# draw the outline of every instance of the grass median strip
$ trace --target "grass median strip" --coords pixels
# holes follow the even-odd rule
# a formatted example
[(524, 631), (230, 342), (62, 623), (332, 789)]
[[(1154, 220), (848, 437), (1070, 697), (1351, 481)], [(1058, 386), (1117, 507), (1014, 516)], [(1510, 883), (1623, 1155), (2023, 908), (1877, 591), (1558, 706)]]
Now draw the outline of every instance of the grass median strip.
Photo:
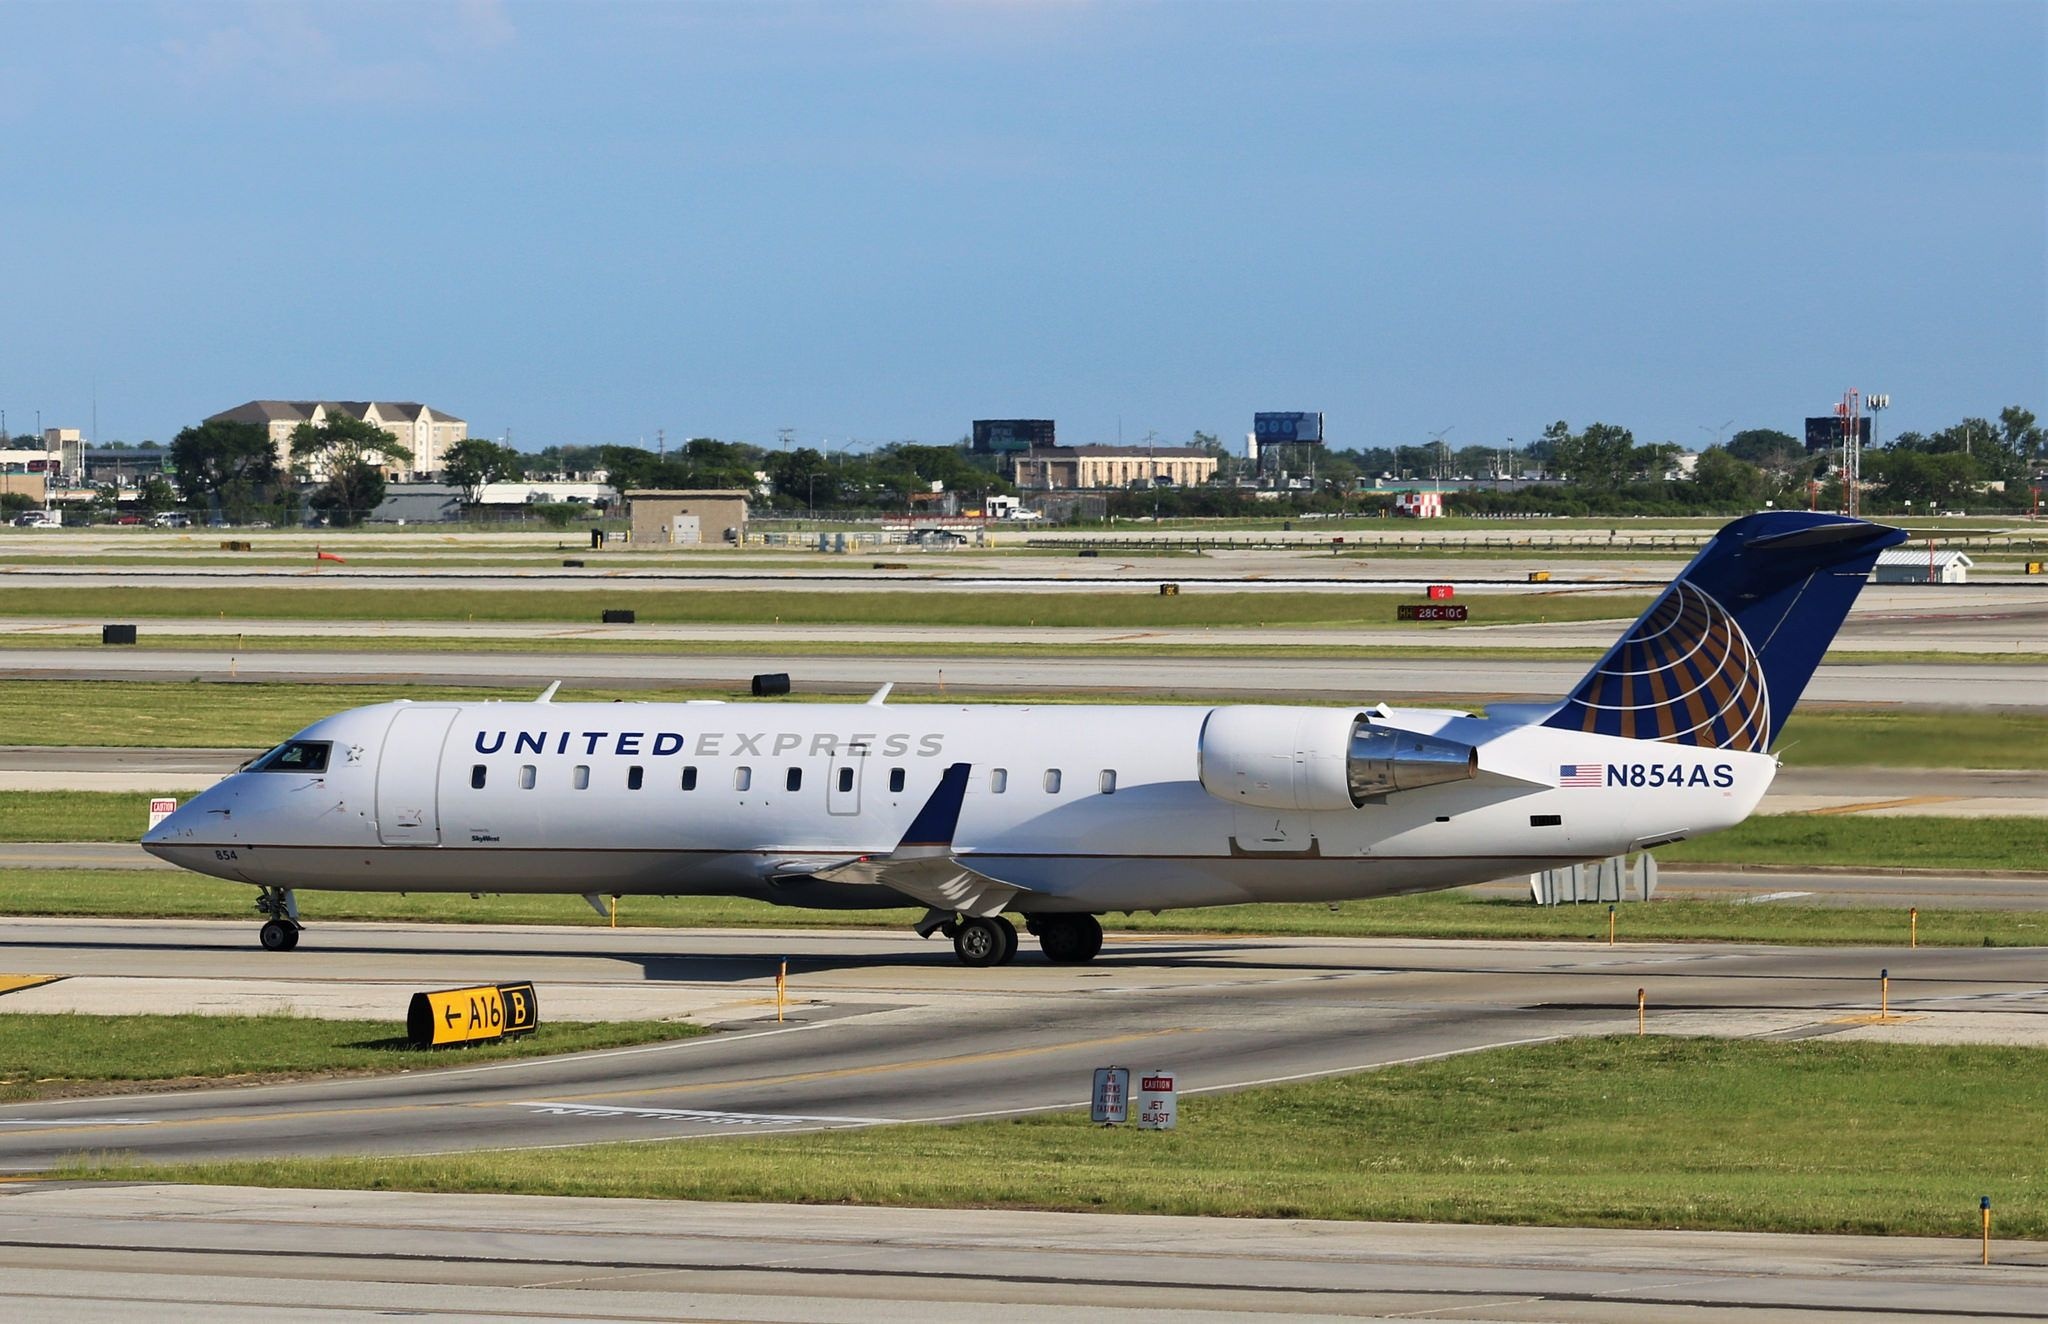
[(395, 993), (392, 1021), (330, 1020), (279, 1015), (109, 1015), (10, 1013), (0, 1004), (0, 1101), (10, 1102), (204, 1085), (276, 1082), (308, 1077), (417, 1070), (615, 1047), (707, 1034), (702, 1027), (677, 1022), (545, 1023), (530, 1034), (494, 1043), (431, 1051), (412, 1050), (404, 1034), (404, 993)]
[[(1342, 903), (1336, 912), (1321, 904), (1245, 905), (1106, 916), (1112, 960), (1119, 937), (1302, 936), (1605, 942), (1607, 934), (1605, 905), (1538, 907), (1523, 899), (1452, 891)], [(231, 919), (255, 927), (254, 888), (170, 871), (0, 870), (0, 916)], [(1766, 906), (1677, 898), (1621, 907), (1621, 940), (1892, 946), (1908, 941), (1906, 908), (1773, 904)], [(601, 926), (605, 923), (577, 897), (346, 892), (300, 892), (308, 946), (319, 946), (322, 923), (363, 922)], [(745, 899), (709, 897), (626, 897), (618, 909), (621, 930), (660, 928), (794, 929), (877, 928), (908, 931), (922, 910), (826, 911), (785, 908)], [(1922, 946), (2048, 946), (2048, 914), (1940, 907), (1940, 881), (1927, 881), (1917, 936)], [(943, 938), (930, 944), (932, 960), (953, 959)], [(625, 932), (617, 941), (628, 951), (640, 940)], [(763, 963), (776, 955), (764, 936)]]
[(2029, 1049), (1625, 1038), (1580, 1040), (1494, 1051), (1327, 1080), (1182, 1100), (1179, 1130), (1151, 1133), (1094, 1127), (1073, 1113), (964, 1124), (422, 1158), (388, 1157), (144, 1167), (79, 1162), (61, 1175), (245, 1185), (1305, 1218), (1571, 1225), (1970, 1237), (1979, 1194), (1993, 1195), (2002, 1237), (2048, 1236), (2048, 1168), (2041, 1160), (2037, 1121), (2048, 1109), (2048, 1081)]

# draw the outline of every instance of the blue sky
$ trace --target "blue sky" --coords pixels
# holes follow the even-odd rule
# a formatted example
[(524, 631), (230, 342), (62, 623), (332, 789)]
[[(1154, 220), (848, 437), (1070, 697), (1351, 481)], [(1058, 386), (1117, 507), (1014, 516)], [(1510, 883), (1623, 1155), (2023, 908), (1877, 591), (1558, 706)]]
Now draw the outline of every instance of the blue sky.
[(1742, 3), (94, 4), (14, 3), (0, 9), (0, 399), (10, 430), (97, 420), (100, 438), (153, 438), (253, 396), (420, 398), (522, 446), (708, 435), (772, 443), (783, 426), (807, 444), (958, 439), (974, 417), (1053, 416), (1068, 442), (1245, 433), (1255, 409), (1324, 409), (1337, 444), (1528, 441), (1553, 419), (1624, 423), (1641, 439), (1704, 444), (1724, 422), (1791, 430), (1852, 387), (1892, 393), (1887, 433), (2023, 403), (2048, 415), (2048, 12), (2041, 3)]

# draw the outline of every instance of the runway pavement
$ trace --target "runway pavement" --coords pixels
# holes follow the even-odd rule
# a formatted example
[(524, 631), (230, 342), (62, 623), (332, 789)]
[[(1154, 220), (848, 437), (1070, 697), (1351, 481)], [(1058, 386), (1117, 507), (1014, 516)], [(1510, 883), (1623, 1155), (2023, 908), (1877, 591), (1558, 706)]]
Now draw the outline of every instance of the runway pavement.
[(1617, 1324), (1655, 1318), (1714, 1324), (1801, 1324), (1842, 1318), (2036, 1320), (2048, 1295), (2048, 1247), (1999, 1241), (1990, 1268), (1978, 1266), (1974, 1241), (1933, 1239), (1353, 1223), (994, 1211), (894, 1209), (145, 1185), (0, 1189), (0, 1315), (26, 1324), (87, 1318), (152, 1324), (279, 1319), (324, 1321), (393, 1313), (430, 1321), (507, 1317), (579, 1320), (678, 1318), (834, 1324), (880, 1320), (943, 1324), (959, 1321), (1229, 1321), (1278, 1314), (1301, 1320), (1448, 1318), (1540, 1324)]
[[(0, 969), (138, 979), (289, 980), (386, 986), (395, 1029), (409, 990), (522, 978), (536, 983), (544, 1017), (555, 985), (578, 985), (586, 1000), (614, 987), (623, 1005), (670, 998), (677, 1009), (768, 995), (782, 957), (802, 1008), (786, 1026), (752, 1024), (707, 1038), (540, 1060), (294, 1084), (0, 1106), (0, 1172), (36, 1172), (79, 1150), (117, 1150), (150, 1160), (253, 1158), (279, 1154), (404, 1153), (797, 1132), (913, 1121), (952, 1121), (1082, 1105), (1094, 1066), (1175, 1067), (1193, 1095), (1562, 1036), (1633, 1030), (1636, 989), (1646, 988), (1657, 1032), (2048, 1042), (2048, 964), (2041, 949), (1813, 949), (1696, 945), (1586, 945), (1140, 936), (1118, 939), (1088, 968), (1055, 967), (1032, 955), (989, 971), (960, 967), (945, 944), (888, 932), (689, 931), (335, 924), (313, 927), (295, 954), (261, 952), (243, 923), (15, 920), (0, 940)], [(1879, 967), (1889, 968), (1895, 1024), (1873, 1025)], [(7, 995), (8, 1005), (30, 1008), (39, 989)]]
[[(1234, 661), (1182, 656), (995, 657), (805, 656), (793, 651), (732, 654), (586, 654), (335, 651), (231, 654), (154, 649), (12, 649), (0, 651), (0, 678), (375, 684), (542, 685), (558, 680), (575, 685), (624, 689), (703, 685), (744, 692), (753, 673), (785, 671), (798, 691), (856, 695), (890, 682), (904, 692), (1069, 693), (1078, 699), (1151, 698), (1295, 700), (1326, 703), (1350, 696), (1361, 702), (1427, 696), (1430, 701), (1459, 703), (1553, 698), (1568, 691), (1587, 670), (1584, 662), (1475, 657), (1404, 659), (1277, 656)], [(1805, 692), (1805, 702), (1926, 709), (2048, 711), (2048, 664), (1879, 663), (1822, 665)]]

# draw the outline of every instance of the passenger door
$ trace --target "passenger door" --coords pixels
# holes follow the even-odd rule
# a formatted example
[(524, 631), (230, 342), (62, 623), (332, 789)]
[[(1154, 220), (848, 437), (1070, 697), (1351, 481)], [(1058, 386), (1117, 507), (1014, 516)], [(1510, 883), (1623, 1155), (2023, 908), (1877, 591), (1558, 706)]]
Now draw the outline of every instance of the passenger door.
[(444, 743), (458, 709), (454, 707), (409, 706), (398, 710), (387, 730), (380, 752), (376, 790), (376, 813), (380, 842), (391, 845), (440, 845), (438, 790)]

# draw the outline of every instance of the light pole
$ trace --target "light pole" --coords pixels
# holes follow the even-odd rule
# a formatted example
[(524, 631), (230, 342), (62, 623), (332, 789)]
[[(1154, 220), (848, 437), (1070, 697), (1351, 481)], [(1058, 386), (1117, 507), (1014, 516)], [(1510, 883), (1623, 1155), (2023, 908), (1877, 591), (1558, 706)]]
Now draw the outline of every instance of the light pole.
[(1434, 449), (1433, 456), (1433, 477), (1436, 481), (1435, 488), (1440, 493), (1447, 466), (1447, 444), (1442, 440), (1449, 431), (1454, 430), (1455, 425), (1451, 425), (1431, 434)]
[(1715, 448), (1723, 446), (1722, 438), (1725, 434), (1727, 428), (1734, 422), (1732, 418), (1715, 427), (1710, 428), (1705, 425), (1698, 425), (1699, 430), (1707, 432), (1715, 437)]

